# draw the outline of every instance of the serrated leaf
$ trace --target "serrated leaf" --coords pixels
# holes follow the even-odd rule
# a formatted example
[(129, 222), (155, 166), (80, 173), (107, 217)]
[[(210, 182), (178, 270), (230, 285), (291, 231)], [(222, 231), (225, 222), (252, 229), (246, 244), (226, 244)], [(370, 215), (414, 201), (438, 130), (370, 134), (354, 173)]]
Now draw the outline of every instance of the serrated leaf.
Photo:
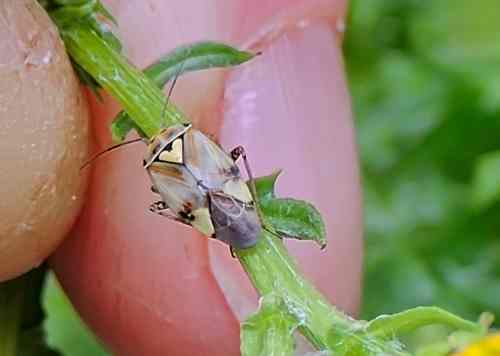
[(326, 229), (320, 213), (313, 205), (305, 201), (289, 198), (275, 198), (275, 188), (276, 180), (282, 171), (278, 171), (273, 174), (255, 179), (255, 184), (259, 203), (262, 211), (266, 219), (279, 234), (285, 237), (303, 240), (312, 240), (316, 242), (323, 248), (326, 246)]
[[(158, 87), (163, 88), (165, 84), (176, 76), (189, 72), (203, 69), (228, 67), (240, 64), (253, 58), (255, 54), (248, 52), (239, 50), (227, 45), (215, 42), (198, 42), (190, 45), (181, 46), (163, 56), (157, 61), (144, 70), (144, 74), (155, 83)], [(133, 121), (128, 114), (123, 115), (120, 113), (113, 121), (111, 128), (112, 136), (117, 139), (123, 140), (134, 126)]]
[(483, 155), (478, 158), (473, 181), (473, 199), (474, 205), (480, 209), (484, 209), (490, 206), (497, 201), (500, 200), (500, 151), (494, 151)]
[(249, 317), (241, 326), (241, 352), (242, 356), (266, 356), (270, 355), (279, 356), (290, 356), (294, 354), (295, 345), (293, 335), (294, 331), (299, 325), (298, 321), (288, 314), (285, 307), (280, 306), (281, 302), (278, 299), (271, 296), (267, 296), (261, 300), (261, 305), (258, 312)]
[(278, 170), (270, 175), (261, 177), (255, 179), (255, 185), (259, 201), (261, 203), (269, 200), (275, 198), (275, 184), (277, 179), (282, 171)]
[(313, 205), (305, 201), (288, 198), (283, 199), (271, 199), (261, 203), (261, 208), (267, 220), (280, 235), (291, 238), (302, 240), (312, 240), (318, 243), (322, 249), (326, 247), (326, 231), (324, 223), (320, 213)]

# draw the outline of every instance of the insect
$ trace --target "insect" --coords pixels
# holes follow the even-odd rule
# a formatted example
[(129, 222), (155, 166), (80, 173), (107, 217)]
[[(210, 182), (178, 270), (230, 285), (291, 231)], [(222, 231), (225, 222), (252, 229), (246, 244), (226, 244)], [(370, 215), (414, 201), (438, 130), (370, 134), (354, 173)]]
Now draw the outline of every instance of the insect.
[(150, 141), (144, 160), (144, 166), (152, 182), (152, 190), (161, 196), (161, 200), (152, 204), (150, 210), (161, 215), (194, 227), (205, 235), (215, 238), (233, 247), (241, 249), (252, 247), (257, 243), (261, 228), (261, 224), (253, 197), (247, 185), (242, 179), (236, 162), (239, 157), (243, 157), (251, 182), (252, 179), (245, 153), (242, 147), (238, 146), (228, 154), (218, 145), (198, 130), (189, 125), (178, 124), (165, 129)]
[[(236, 161), (242, 157), (256, 197), (253, 179), (244, 149), (239, 145), (228, 154), (218, 145), (190, 124), (177, 124), (164, 129), (149, 141), (143, 164), (152, 182), (152, 191), (160, 195), (161, 200), (151, 204), (150, 211), (190, 226), (194, 227), (206, 236), (213, 237), (233, 247), (241, 249), (252, 247), (257, 243), (262, 227), (257, 207), (248, 187), (241, 177)], [(109, 148), (99, 153), (86, 163), (82, 168), (102, 154), (126, 144), (140, 141), (143, 139), (135, 139)], [(164, 108), (166, 108), (174, 87), (183, 68), (182, 63), (170, 88)]]

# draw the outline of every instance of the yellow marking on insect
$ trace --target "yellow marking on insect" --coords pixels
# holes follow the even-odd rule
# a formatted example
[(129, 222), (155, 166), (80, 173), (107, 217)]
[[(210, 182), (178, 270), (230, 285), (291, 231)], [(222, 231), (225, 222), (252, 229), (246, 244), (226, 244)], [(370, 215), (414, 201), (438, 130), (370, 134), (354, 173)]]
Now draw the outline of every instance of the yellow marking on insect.
[(178, 138), (172, 142), (172, 146), (170, 150), (165, 150), (160, 153), (159, 158), (160, 161), (172, 163), (183, 163), (183, 142), (181, 138)]
[(472, 344), (468, 346), (463, 350), (457, 353), (453, 354), (453, 356), (496, 356), (500, 355), (500, 333), (497, 333), (486, 336), (477, 342)]
[(191, 223), (193, 227), (194, 227), (203, 234), (207, 236), (211, 236), (215, 232), (210, 215), (208, 208), (200, 208), (191, 212), (195, 219)]
[(249, 203), (253, 201), (252, 196), (248, 187), (243, 181), (239, 179), (235, 180), (236, 179), (231, 179), (224, 183), (223, 189), (222, 187), (223, 192), (245, 203)]

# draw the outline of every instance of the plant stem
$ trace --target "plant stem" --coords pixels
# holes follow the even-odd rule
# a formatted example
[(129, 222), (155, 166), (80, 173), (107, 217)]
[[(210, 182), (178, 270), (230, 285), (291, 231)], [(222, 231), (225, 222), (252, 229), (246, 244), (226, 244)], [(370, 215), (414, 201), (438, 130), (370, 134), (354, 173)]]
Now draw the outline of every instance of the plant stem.
[(161, 129), (175, 124), (188, 122), (187, 118), (170, 102), (165, 107), (165, 97), (160, 89), (140, 71), (126, 61), (124, 57), (107, 44), (92, 30), (80, 24), (76, 24), (68, 29), (61, 32), (67, 50), (75, 61), (89, 73), (121, 103), (123, 107), (145, 134), (149, 137), (156, 135)]
[[(259, 292), (261, 296), (272, 295), (281, 298), (287, 307), (289, 313), (293, 315), (299, 322), (299, 330), (317, 349), (322, 350), (328, 349), (333, 350), (341, 338), (355, 336), (358, 331), (362, 329), (363, 323), (355, 321), (339, 311), (332, 305), (300, 274), (295, 263), (290, 256), (280, 240), (272, 234), (264, 230), (258, 243), (254, 248), (235, 251), (241, 263), (255, 287)], [(356, 342), (367, 347), (386, 350), (387, 346), (380, 340), (373, 338), (364, 339), (361, 335)], [(396, 352), (392, 352), (388, 349), (388, 354), (399, 354)], [(335, 335), (330, 332), (335, 328)]]
[(0, 356), (16, 356), (17, 354), (18, 339), (22, 321), (25, 290), (27, 286), (26, 280), (31, 277), (25, 275), (16, 279), (6, 282), (0, 284)]

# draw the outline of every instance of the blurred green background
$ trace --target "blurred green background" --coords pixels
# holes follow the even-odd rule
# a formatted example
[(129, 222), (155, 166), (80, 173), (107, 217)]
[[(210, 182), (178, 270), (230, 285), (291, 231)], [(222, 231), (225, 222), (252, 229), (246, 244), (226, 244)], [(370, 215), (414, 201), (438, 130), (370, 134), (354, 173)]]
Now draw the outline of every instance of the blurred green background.
[(482, 311), (489, 310), (500, 316), (500, 31), (500, 0), (438, 0), (428, 1), (406, 0), (352, 0), (344, 49), (358, 132), (365, 202), (366, 253), (362, 318), (369, 318), (419, 305), (438, 305), (465, 317), (476, 319)]
[[(366, 241), (365, 279), (362, 317), (368, 319), (380, 314), (395, 312), (418, 305), (438, 305), (465, 317), (476, 319), (481, 312), (487, 310), (500, 314), (500, 0), (432, 0), (353, 0), (351, 4), (344, 49), (357, 126), (365, 195)], [(83, 326), (52, 277), (45, 292), (45, 304), (49, 317), (46, 323), (50, 344), (71, 356), (106, 355), (99, 344)]]

